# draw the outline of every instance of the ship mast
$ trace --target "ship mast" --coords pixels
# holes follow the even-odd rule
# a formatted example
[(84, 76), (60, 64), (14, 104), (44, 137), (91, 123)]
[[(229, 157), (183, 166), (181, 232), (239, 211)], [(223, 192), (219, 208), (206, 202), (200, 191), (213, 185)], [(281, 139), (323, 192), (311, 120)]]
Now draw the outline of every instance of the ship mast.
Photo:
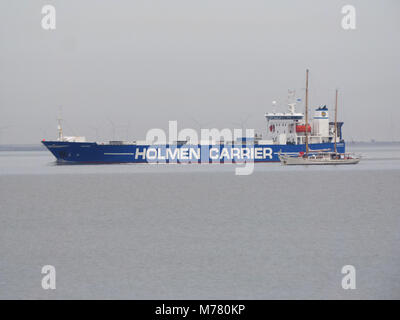
[(63, 141), (63, 137), (62, 122), (61, 108), (60, 107), (59, 115), (57, 119), (58, 125), (57, 127), (58, 131), (58, 141)]
[(338, 95), (338, 89), (336, 89), (335, 106), (335, 114), (334, 131), (334, 152), (337, 153), (337, 113)]
[(305, 140), (306, 150), (306, 154), (307, 156), (309, 152), (308, 139), (308, 79), (309, 71), (307, 68), (306, 73), (306, 87), (305, 106)]

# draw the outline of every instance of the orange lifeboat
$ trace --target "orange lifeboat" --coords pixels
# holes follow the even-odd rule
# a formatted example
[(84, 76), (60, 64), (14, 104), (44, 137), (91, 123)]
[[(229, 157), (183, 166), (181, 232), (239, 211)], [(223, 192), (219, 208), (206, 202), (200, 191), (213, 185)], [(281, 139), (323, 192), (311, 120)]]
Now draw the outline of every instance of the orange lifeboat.
[[(305, 132), (305, 127), (307, 126), (303, 125), (296, 125), (296, 132), (298, 133)], [(308, 125), (307, 130), (309, 132), (311, 132), (311, 127), (312, 126)]]

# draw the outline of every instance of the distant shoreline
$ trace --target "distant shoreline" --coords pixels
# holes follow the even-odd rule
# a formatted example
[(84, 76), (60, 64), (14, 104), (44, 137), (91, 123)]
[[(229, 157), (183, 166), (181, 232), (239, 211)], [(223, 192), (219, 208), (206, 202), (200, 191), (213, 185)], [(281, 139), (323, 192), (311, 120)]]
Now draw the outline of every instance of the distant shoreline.
[[(3, 151), (46, 151), (46, 149), (43, 145), (39, 144), (15, 144), (5, 145), (7, 144), (1, 145), (0, 143), (0, 152)], [(373, 141), (375, 142), (367, 141), (346, 141), (346, 145), (393, 145), (395, 144), (400, 145), (400, 141)]]
[(13, 145), (0, 145), (0, 151), (45, 151), (46, 149), (43, 145), (39, 144), (15, 144)]

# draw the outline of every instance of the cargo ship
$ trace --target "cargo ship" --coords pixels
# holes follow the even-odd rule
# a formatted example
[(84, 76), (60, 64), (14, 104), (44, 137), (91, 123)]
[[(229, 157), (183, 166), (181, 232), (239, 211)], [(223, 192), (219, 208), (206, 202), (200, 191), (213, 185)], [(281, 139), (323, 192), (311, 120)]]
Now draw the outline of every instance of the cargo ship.
[(124, 141), (94, 142), (86, 141), (85, 137), (63, 136), (61, 119), (58, 120), (58, 139), (52, 141), (42, 140), (43, 145), (54, 155), (58, 163), (178, 163), (232, 163), (255, 162), (280, 162), (279, 155), (296, 155), (306, 151), (306, 149), (318, 151), (336, 151), (340, 153), (345, 153), (345, 142), (342, 136), (342, 130), (343, 122), (330, 122), (328, 109), (326, 105), (315, 107), (313, 119), (306, 119), (305, 114), (296, 111), (296, 104), (302, 99), (295, 99), (295, 92), (290, 92), (288, 102), (288, 110), (284, 112), (269, 112), (265, 114), (267, 134), (264, 139), (262, 135), (257, 135), (241, 137), (234, 140), (224, 139), (217, 141), (210, 139), (194, 143), (190, 140), (173, 140), (169, 143), (153, 143), (149, 141)]
[[(52, 141), (42, 140), (43, 144), (55, 157), (59, 163), (187, 163), (221, 163), (254, 161), (255, 162), (279, 162), (279, 151), (283, 154), (296, 154), (306, 151), (305, 137), (307, 129), (310, 150), (334, 151), (334, 123), (329, 121), (328, 107), (322, 106), (316, 108), (312, 121), (306, 127), (304, 118), (304, 114), (296, 112), (294, 103), (290, 103), (288, 112), (280, 113), (271, 112), (265, 114), (267, 126), (267, 140), (259, 136), (241, 138), (234, 141), (223, 141), (193, 144), (188, 141), (178, 141), (174, 143), (160, 144), (154, 144), (144, 141), (110, 141), (106, 143), (90, 142), (83, 137), (63, 136), (61, 123), (58, 127), (59, 133), (58, 139)], [(343, 122), (337, 122), (337, 152), (345, 153), (345, 143), (342, 137), (342, 128)]]

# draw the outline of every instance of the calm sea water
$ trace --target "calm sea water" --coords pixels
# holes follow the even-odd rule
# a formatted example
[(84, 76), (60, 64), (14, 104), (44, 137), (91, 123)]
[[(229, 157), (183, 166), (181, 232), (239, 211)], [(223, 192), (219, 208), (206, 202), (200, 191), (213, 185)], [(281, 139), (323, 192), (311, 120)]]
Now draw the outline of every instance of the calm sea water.
[[(277, 163), (256, 165), (254, 175), (236, 177), (233, 165), (54, 165), (54, 158), (47, 152), (0, 152), (0, 298), (35, 299), (121, 298), (126, 299), (321, 299), (400, 298), (400, 145), (352, 145), (350, 149), (363, 155), (362, 163), (354, 166), (304, 167), (284, 167)], [(44, 291), (41, 286), (41, 267), (52, 264), (56, 269), (57, 289)], [(356, 269), (356, 290), (343, 290), (341, 267), (352, 264)]]

